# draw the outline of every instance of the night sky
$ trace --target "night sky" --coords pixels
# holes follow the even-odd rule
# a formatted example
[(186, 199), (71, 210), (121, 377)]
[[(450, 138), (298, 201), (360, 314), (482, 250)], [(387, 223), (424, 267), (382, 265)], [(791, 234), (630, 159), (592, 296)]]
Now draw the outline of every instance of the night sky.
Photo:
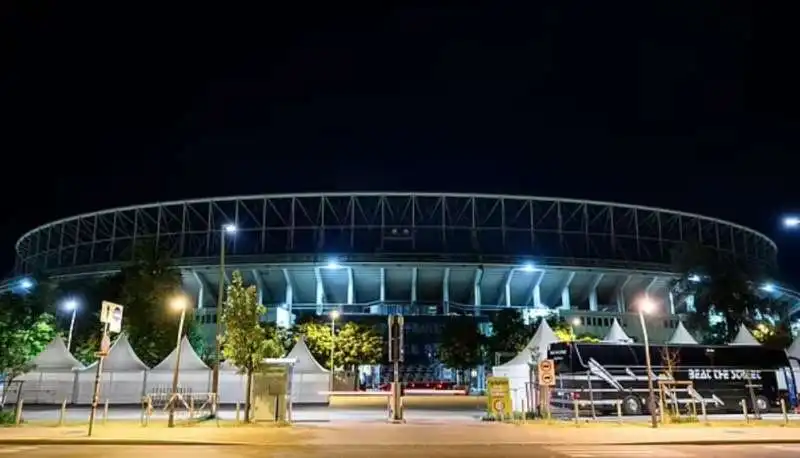
[(780, 230), (779, 216), (800, 209), (796, 175), (800, 134), (796, 27), (789, 11), (739, 2), (624, 2), (610, 10), (607, 2), (540, 2), (555, 5), (530, 8), (392, 8), (362, 4), (352, 9), (297, 2), (297, 9), (205, 10), (192, 7), (125, 10), (117, 6), (81, 9), (70, 2), (33, 7), (30, 2), (9, 1), (0, 6), (3, 43), (0, 62), (0, 150), (4, 212), (0, 229), (0, 273), (11, 272), (14, 242), (24, 231), (52, 219), (113, 206), (219, 195), (356, 190), (487, 192), (584, 198), (668, 207), (732, 220), (760, 229), (779, 243), (784, 270), (799, 280), (800, 237)]

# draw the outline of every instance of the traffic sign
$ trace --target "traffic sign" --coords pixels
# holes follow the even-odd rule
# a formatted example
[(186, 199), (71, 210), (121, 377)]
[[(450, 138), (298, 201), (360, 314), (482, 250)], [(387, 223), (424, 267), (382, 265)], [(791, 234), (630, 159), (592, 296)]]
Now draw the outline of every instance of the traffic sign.
[(554, 361), (549, 359), (539, 362), (538, 369), (538, 381), (540, 385), (547, 386), (555, 386), (555, 372)]
[(102, 301), (102, 307), (100, 321), (107, 324), (110, 332), (118, 333), (121, 332), (121, 325), (124, 307), (121, 305), (106, 301)]

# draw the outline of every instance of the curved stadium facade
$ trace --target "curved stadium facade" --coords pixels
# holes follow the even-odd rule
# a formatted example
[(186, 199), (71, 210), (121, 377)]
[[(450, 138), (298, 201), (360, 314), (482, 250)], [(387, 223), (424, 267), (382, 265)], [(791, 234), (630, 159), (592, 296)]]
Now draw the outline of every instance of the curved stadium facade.
[[(420, 336), (418, 349), (412, 342), (409, 355), (432, 355), (426, 334), (435, 335), (443, 315), (460, 314), (483, 316), (488, 312), (508, 307), (521, 308), (527, 318), (554, 313), (581, 320), (582, 331), (602, 336), (616, 317), (633, 338), (641, 335), (630, 304), (646, 293), (663, 307), (658, 319), (650, 320), (652, 340), (666, 340), (690, 304), (676, 302), (669, 285), (677, 276), (669, 257), (675, 246), (689, 239), (763, 267), (776, 268), (777, 247), (767, 236), (746, 227), (710, 217), (655, 208), (593, 201), (518, 196), (415, 193), (327, 193), (323, 194), (261, 195), (179, 201), (112, 209), (58, 220), (27, 232), (16, 244), (18, 274), (38, 272), (63, 280), (108, 275), (133, 258), (135, 244), (150, 241), (171, 252), (183, 274), (184, 288), (198, 300), (197, 318), (213, 338), (220, 270), (220, 244), (225, 243), (225, 276), (238, 269), (256, 287), (271, 319), (285, 326), (300, 314), (339, 310), (346, 320), (401, 312), (408, 317), (410, 334)], [(776, 284), (762, 289), (797, 312), (798, 294)], [(234, 224), (237, 232), (227, 234), (222, 227)]]

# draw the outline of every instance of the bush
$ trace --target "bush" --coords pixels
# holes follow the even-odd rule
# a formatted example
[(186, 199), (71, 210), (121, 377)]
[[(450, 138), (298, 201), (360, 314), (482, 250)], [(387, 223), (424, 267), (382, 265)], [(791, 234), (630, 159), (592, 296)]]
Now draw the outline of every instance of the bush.
[(481, 419), (481, 421), (494, 422), (513, 421), (517, 421), (525, 419), (534, 419), (539, 418), (536, 413), (532, 412), (522, 412), (516, 411), (511, 414), (512, 415), (506, 416), (489, 414), (485, 414)]
[(0, 426), (10, 426), (14, 425), (15, 421), (15, 412), (12, 410), (0, 410)]

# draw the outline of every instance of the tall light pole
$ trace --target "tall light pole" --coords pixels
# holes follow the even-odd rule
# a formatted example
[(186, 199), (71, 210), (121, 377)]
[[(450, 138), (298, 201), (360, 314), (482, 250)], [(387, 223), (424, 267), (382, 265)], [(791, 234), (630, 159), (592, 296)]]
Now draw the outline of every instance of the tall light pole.
[(652, 313), (656, 307), (654, 302), (648, 297), (645, 297), (638, 302), (638, 313), (643, 334), (647, 376), (649, 397), (648, 404), (651, 417), (651, 424), (654, 429), (658, 427), (656, 411), (656, 406), (652, 372), (651, 356), (649, 346), (649, 339), (644, 314)]
[(339, 310), (334, 310), (330, 312), (331, 322), (331, 342), (330, 365), (330, 369), (331, 373), (330, 380), (330, 392), (334, 391), (334, 373), (335, 367), (334, 363), (335, 341), (335, 322), (339, 315)]
[(67, 351), (69, 352), (71, 349), (71, 345), (76, 318), (76, 314), (78, 306), (77, 300), (71, 299), (64, 302), (64, 309), (71, 311), (71, 317), (68, 336), (67, 345)]
[(184, 296), (179, 296), (171, 300), (170, 304), (175, 310), (180, 310), (180, 318), (177, 336), (175, 365), (173, 373), (172, 388), (172, 393), (169, 405), (168, 427), (174, 427), (175, 407), (178, 390), (179, 375), (179, 371), (181, 359), (181, 353), (183, 330), (186, 312), (188, 305), (188, 299)]
[(576, 317), (575, 317), (571, 319), (570, 324), (570, 337), (573, 342), (577, 341), (576, 340), (575, 327), (581, 326), (581, 322), (580, 318)]
[(220, 342), (221, 338), (219, 320), (222, 311), (225, 280), (225, 260), (226, 234), (235, 234), (237, 227), (232, 224), (225, 224), (220, 232), (220, 263), (219, 282), (217, 300), (217, 304), (215, 312), (215, 363), (212, 378), (212, 392), (214, 396), (212, 411), (216, 416), (216, 407), (219, 403), (218, 395), (219, 391), (219, 372), (221, 356), (221, 351)]

